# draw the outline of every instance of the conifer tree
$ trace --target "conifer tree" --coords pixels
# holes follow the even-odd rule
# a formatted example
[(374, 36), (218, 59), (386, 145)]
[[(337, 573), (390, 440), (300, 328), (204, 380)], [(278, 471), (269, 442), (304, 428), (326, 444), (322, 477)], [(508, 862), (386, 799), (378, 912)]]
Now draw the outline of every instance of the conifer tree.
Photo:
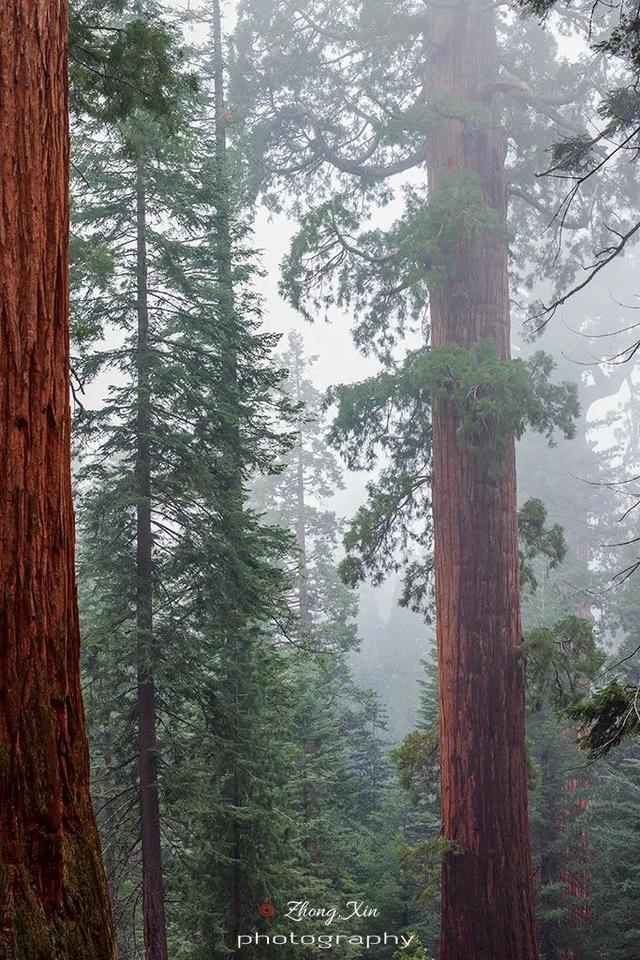
[(626, 743), (604, 760), (594, 765), (591, 770), (592, 784), (588, 794), (589, 804), (580, 822), (580, 827), (587, 836), (590, 844), (589, 880), (588, 923), (582, 925), (585, 931), (576, 954), (590, 960), (602, 957), (608, 960), (621, 960), (636, 955), (640, 947), (640, 927), (636, 908), (639, 884), (637, 795), (639, 784), (638, 755), (632, 743)]
[[(521, 448), (523, 491), (543, 497), (551, 513), (561, 518), (567, 542), (567, 557), (559, 570), (542, 571), (538, 592), (526, 600), (524, 612), (527, 626), (537, 626), (573, 613), (598, 621), (605, 648), (615, 651), (622, 637), (632, 638), (636, 630), (636, 583), (635, 515), (632, 478), (636, 475), (638, 426), (634, 400), (633, 368), (627, 363), (611, 364), (595, 362), (583, 367), (583, 356), (598, 357), (614, 325), (622, 329), (618, 341), (625, 342), (625, 305), (613, 302), (609, 294), (594, 287), (581, 300), (571, 298), (564, 309), (565, 325), (553, 325), (563, 373), (576, 376), (581, 412), (576, 424), (576, 441), (549, 452), (533, 437), (528, 437)], [(578, 725), (587, 722), (583, 735), (602, 718), (602, 743), (610, 741), (610, 749), (619, 742), (613, 731), (634, 734), (632, 701), (636, 690), (625, 676), (623, 663), (619, 676), (615, 668), (601, 677), (590, 698), (585, 698), (575, 712)], [(625, 284), (626, 266), (621, 260), (609, 267), (611, 280), (617, 287)], [(607, 449), (597, 449), (597, 430), (606, 430)], [(630, 724), (621, 723), (625, 715)]]
[[(96, 184), (105, 204), (85, 239), (86, 245), (101, 239), (98, 229), (102, 224), (117, 233), (124, 269), (116, 301), (108, 306), (103, 325), (116, 315), (130, 337), (119, 354), (123, 369), (131, 375), (131, 389), (121, 389), (101, 414), (107, 440), (102, 442), (101, 461), (117, 452), (129, 462), (124, 472), (120, 463), (106, 467), (106, 476), (131, 502), (134, 533), (121, 523), (134, 545), (135, 557), (131, 567), (135, 598), (132, 604), (135, 621), (137, 764), (139, 819), (141, 838), (142, 901), (145, 953), (148, 960), (167, 960), (167, 943), (161, 837), (157, 728), (158, 714), (156, 682), (159, 641), (154, 611), (154, 543), (152, 483), (154, 468), (152, 448), (154, 424), (152, 382), (162, 364), (156, 338), (163, 335), (153, 323), (154, 293), (153, 247), (150, 241), (153, 219), (151, 150), (160, 148), (162, 134), (178, 116), (178, 97), (183, 96), (174, 40), (165, 28), (151, 23), (158, 10), (136, 2), (128, 13), (119, 42), (110, 50), (110, 71), (126, 66), (128, 73), (121, 86), (115, 79), (104, 95), (104, 116), (115, 147), (109, 181)], [(163, 74), (158, 101), (150, 104), (147, 83), (158, 67)], [(96, 366), (104, 368), (112, 357), (111, 350), (96, 359)], [(97, 129), (89, 148), (95, 151), (99, 134)], [(96, 158), (86, 153), (87, 162), (96, 164)], [(165, 258), (163, 266), (170, 269), (170, 260)], [(168, 171), (160, 169), (160, 178)]]
[[(112, 854), (112, 884), (123, 950), (136, 949), (140, 934), (137, 904), (142, 880), (142, 922), (147, 957), (164, 957), (169, 936), (195, 943), (199, 917), (210, 909), (206, 901), (182, 929), (172, 933), (185, 917), (176, 907), (166, 920), (166, 890), (176, 891), (192, 861), (193, 831), (204, 826), (195, 798), (204, 795), (223, 808), (235, 839), (212, 834), (202, 847), (220, 842), (215, 858), (218, 881), (234, 893), (222, 929), (211, 927), (211, 937), (235, 936), (259, 902), (256, 877), (250, 890), (240, 890), (241, 871), (253, 869), (249, 850), (255, 825), (240, 838), (248, 816), (251, 732), (263, 699), (259, 665), (274, 656), (260, 639), (261, 626), (285, 606), (278, 560), (286, 539), (244, 507), (244, 485), (255, 470), (267, 469), (280, 446), (282, 406), (274, 396), (282, 375), (266, 362), (275, 340), (257, 331), (257, 304), (246, 280), (254, 269), (242, 224), (235, 217), (242, 184), (233, 185), (224, 154), (224, 107), (196, 97), (175, 35), (164, 23), (156, 6), (127, 10), (120, 29), (121, 47), (110, 51), (110, 63), (127, 67), (126, 79), (139, 94), (122, 103), (104, 93), (103, 109), (79, 128), (76, 166), (80, 183), (76, 212), (76, 329), (80, 343), (79, 378), (118, 373), (104, 406), (81, 413), (85, 610), (90, 643), (87, 665), (104, 808), (103, 828)], [(266, 836), (275, 774), (266, 769), (266, 793), (257, 799)], [(134, 719), (138, 731), (137, 776), (129, 746)], [(231, 884), (221, 865), (233, 861)]]
[[(538, 307), (535, 318), (539, 324), (547, 324), (558, 310), (582, 291), (593, 286), (596, 277), (629, 251), (637, 241), (640, 230), (638, 215), (637, 191), (634, 186), (633, 164), (640, 135), (640, 119), (636, 93), (640, 68), (640, 51), (638, 47), (639, 16), (637, 8), (626, 0), (609, 3), (566, 4), (555, 0), (521, 0), (520, 4), (526, 14), (538, 16), (543, 22), (559, 18), (565, 30), (590, 46), (590, 55), (587, 59), (599, 70), (603, 69), (600, 96), (589, 122), (579, 122), (557, 136), (550, 149), (551, 159), (537, 172), (562, 185), (561, 200), (553, 218), (562, 231), (563, 224), (572, 222), (575, 210), (586, 197), (593, 197), (597, 191), (608, 192), (612, 188), (620, 194), (617, 210), (600, 211), (593, 217), (592, 226), (598, 237), (591, 260), (580, 265), (578, 275), (561, 276), (554, 295)], [(636, 341), (632, 340), (622, 355), (629, 361), (635, 353)], [(603, 243), (604, 231), (613, 236), (613, 242)]]
[[(281, 185), (294, 182), (301, 229), (284, 264), (283, 290), (310, 319), (317, 309), (336, 304), (356, 309), (355, 342), (367, 352), (377, 352), (390, 368), (353, 394), (346, 394), (337, 433), (361, 465), (375, 444), (415, 464), (409, 475), (392, 467), (381, 477), (374, 506), (359, 515), (346, 542), (356, 555), (345, 571), (355, 580), (367, 569), (373, 543), (393, 544), (401, 513), (418, 519), (408, 536), (428, 551), (435, 538), (435, 570), (423, 556), (410, 569), (409, 592), (429, 590), (435, 575), (442, 702), (444, 836), (466, 849), (462, 856), (445, 858), (441, 954), (445, 959), (470, 951), (480, 957), (534, 957), (536, 953), (527, 816), (523, 680), (520, 667), (517, 527), (513, 441), (530, 421), (544, 432), (557, 421), (571, 433), (576, 398), (560, 394), (534, 397), (550, 370), (548, 359), (537, 358), (529, 385), (509, 359), (510, 340), (506, 237), (508, 202), (537, 216), (554, 205), (554, 192), (532, 187), (531, 134), (542, 130), (540, 150), (549, 142), (549, 122), (565, 129), (575, 120), (558, 109), (552, 47), (534, 62), (525, 58), (536, 37), (518, 25), (519, 36), (494, 9), (472, 2), (459, 7), (402, 3), (329, 4), (247, 3), (241, 5), (238, 45), (242, 69), (238, 94), (250, 103), (259, 182), (274, 205), (282, 204)], [(403, 211), (386, 231), (371, 222), (373, 208), (394, 196), (393, 177), (415, 171), (405, 190)], [(399, 358), (400, 349), (410, 327), (428, 327), (431, 349)], [(515, 246), (522, 263), (542, 253), (535, 229), (519, 232)], [(587, 206), (579, 206), (569, 230), (591, 222)], [(386, 427), (388, 408), (401, 424), (400, 441)], [(506, 170), (504, 116), (508, 116), (511, 159)], [(426, 165), (427, 184), (413, 178)], [(473, 802), (464, 784), (476, 783)], [(424, 521), (432, 505), (433, 531)], [(610, 195), (593, 201), (611, 207)]]
[(206, 839), (201, 863), (209, 910), (199, 934), (203, 956), (222, 955), (237, 945), (237, 938), (261, 923), (257, 908), (265, 900), (283, 900), (286, 887), (295, 885), (295, 836), (286, 799), (287, 766), (290, 761), (290, 689), (283, 675), (284, 665), (279, 648), (290, 620), (282, 558), (290, 543), (285, 533), (274, 526), (265, 526), (249, 505), (247, 485), (259, 470), (271, 472), (289, 443), (275, 434), (289, 414), (286, 400), (279, 405), (268, 394), (279, 386), (284, 375), (277, 366), (270, 373), (266, 365), (274, 338), (255, 338), (252, 347), (247, 335), (256, 306), (249, 287), (254, 261), (243, 263), (240, 230), (241, 205), (245, 203), (243, 170), (229, 143), (230, 114), (226, 102), (225, 43), (220, 4), (215, 0), (206, 9), (211, 31), (204, 67), (213, 79), (211, 106), (215, 116), (213, 174), (216, 204), (212, 238), (218, 314), (221, 320), (219, 403), (226, 414), (221, 441), (225, 474), (215, 502), (220, 514), (220, 539), (225, 546), (222, 561), (207, 589), (219, 593), (213, 602), (218, 620), (219, 653), (205, 692), (208, 711), (205, 761), (219, 781), (214, 787), (215, 807), (197, 820)]
[(254, 496), (272, 518), (296, 535), (295, 592), (290, 601), (300, 618), (299, 635), (293, 638), (289, 658), (290, 683), (294, 693), (292, 722), (298, 773), (291, 781), (291, 807), (301, 821), (300, 836), (305, 888), (311, 894), (347, 899), (368, 881), (360, 856), (360, 845), (366, 846), (374, 817), (380, 811), (389, 775), (380, 740), (387, 722), (374, 694), (355, 685), (347, 656), (358, 646), (356, 595), (341, 582), (335, 557), (341, 525), (333, 512), (321, 506), (343, 483), (336, 456), (326, 444), (322, 396), (309, 376), (315, 358), (305, 355), (302, 336), (291, 332), (280, 362), (290, 371), (285, 388), (297, 411), (296, 435), (282, 472), (255, 485)]

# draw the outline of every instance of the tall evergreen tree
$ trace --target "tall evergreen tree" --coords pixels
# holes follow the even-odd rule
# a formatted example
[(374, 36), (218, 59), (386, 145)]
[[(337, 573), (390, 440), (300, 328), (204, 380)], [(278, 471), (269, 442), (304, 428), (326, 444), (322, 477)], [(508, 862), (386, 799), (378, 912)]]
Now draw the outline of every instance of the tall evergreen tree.
[(582, 926), (585, 932), (576, 955), (591, 960), (601, 957), (607, 960), (620, 960), (637, 955), (640, 945), (640, 926), (637, 909), (639, 876), (638, 865), (638, 814), (637, 796), (639, 785), (638, 753), (631, 744), (625, 744), (611, 756), (590, 768), (592, 783), (588, 796), (588, 806), (580, 822), (580, 828), (587, 835), (591, 850), (589, 883), (588, 922)]
[(335, 557), (341, 525), (332, 511), (323, 508), (324, 503), (343, 483), (337, 459), (326, 443), (322, 397), (309, 376), (315, 358), (306, 356), (301, 335), (290, 332), (287, 349), (280, 358), (289, 373), (286, 391), (298, 412), (294, 444), (280, 474), (256, 485), (254, 496), (272, 518), (296, 535), (295, 593), (290, 600), (301, 622), (288, 659), (292, 688), (296, 691), (293, 712), (298, 775), (292, 781), (292, 808), (301, 821), (302, 860), (310, 893), (346, 899), (368, 881), (358, 852), (361, 843), (366, 844), (374, 815), (379, 811), (389, 777), (381, 741), (386, 722), (375, 694), (354, 684), (348, 657), (357, 647), (357, 597), (341, 582)]
[[(546, 430), (556, 413), (535, 407), (527, 380), (506, 382), (519, 367), (511, 365), (506, 241), (507, 187), (501, 94), (519, 86), (503, 73), (496, 32), (504, 27), (493, 10), (471, 2), (460, 8), (393, 3), (346, 4), (338, 12), (325, 4), (253, 3), (242, 4), (238, 43), (245, 78), (238, 89), (252, 105), (254, 140), (263, 164), (259, 172), (275, 204), (281, 201), (274, 188), (295, 179), (314, 199), (294, 205), (304, 218), (285, 264), (283, 286), (291, 301), (310, 315), (310, 305), (338, 303), (359, 308), (356, 342), (366, 350), (375, 350), (390, 364), (411, 322), (424, 322), (428, 300), (431, 352), (412, 354), (404, 365), (363, 385), (359, 395), (342, 393), (342, 430), (360, 464), (366, 459), (367, 440), (394, 448), (384, 421), (401, 397), (406, 428), (396, 448), (417, 467), (410, 474), (395, 465), (384, 475), (376, 507), (359, 515), (347, 545), (390, 543), (397, 514), (421, 515), (423, 547), (435, 539), (435, 583), (441, 670), (444, 834), (467, 852), (446, 859), (441, 952), (446, 959), (468, 950), (480, 957), (533, 957), (536, 953), (527, 815), (523, 680), (520, 665), (517, 527), (513, 438), (530, 419)], [(409, 186), (403, 213), (387, 232), (366, 223), (374, 205), (392, 197), (391, 178), (427, 164), (428, 190)], [(356, 580), (375, 551), (368, 549), (346, 569)], [(490, 467), (478, 453), (494, 445), (499, 453)], [(434, 534), (425, 533), (425, 508), (433, 507)], [(548, 110), (544, 94), (523, 94), (518, 94)], [(534, 382), (550, 371), (544, 359), (531, 375)], [(410, 571), (414, 580), (429, 569), (424, 560)], [(374, 423), (364, 443), (360, 439), (366, 419)], [(476, 783), (473, 802), (465, 784)]]
[[(83, 535), (86, 623), (90, 638), (89, 683), (108, 695), (91, 697), (99, 767), (104, 774), (104, 828), (114, 852), (112, 888), (119, 918), (123, 956), (138, 949), (140, 880), (146, 956), (164, 957), (170, 935), (183, 944), (201, 942), (224, 952), (252, 918), (268, 876), (275, 876), (280, 865), (269, 838), (282, 828), (280, 819), (270, 828), (269, 814), (277, 802), (272, 790), (284, 778), (267, 764), (253, 770), (262, 735), (254, 736), (269, 708), (262, 674), (276, 676), (276, 652), (263, 635), (265, 626), (285, 608), (278, 559), (287, 539), (246, 508), (245, 484), (256, 470), (268, 469), (282, 443), (281, 404), (274, 396), (282, 375), (267, 362), (275, 340), (257, 331), (258, 308), (248, 281), (254, 266), (237, 211), (242, 200), (241, 182), (234, 183), (225, 157), (224, 104), (194, 97), (193, 84), (184, 72), (180, 47), (155, 6), (134, 6), (121, 21), (122, 49), (109, 55), (127, 69), (126, 79), (138, 93), (122, 104), (105, 95), (103, 110), (79, 129), (76, 166), (81, 183), (75, 216), (77, 265), (76, 321), (82, 349), (77, 372), (84, 379), (108, 372), (118, 378), (102, 408), (80, 414), (83, 441)], [(178, 906), (166, 907), (200, 853), (212, 854), (216, 880), (188, 922)], [(195, 854), (192, 831), (212, 826), (197, 802), (204, 796), (223, 813)], [(199, 934), (199, 922), (217, 895), (222, 922)], [(133, 719), (138, 732), (137, 777), (128, 745)], [(221, 64), (219, 32), (211, 63)], [(216, 73), (215, 96), (222, 95)]]
[[(221, 321), (219, 401), (226, 414), (220, 446), (224, 457), (224, 479), (215, 502), (221, 518), (220, 536), (227, 552), (209, 589), (220, 592), (215, 602), (220, 625), (220, 656), (206, 692), (209, 706), (207, 763), (219, 779), (214, 808), (199, 821), (206, 837), (204, 874), (211, 910), (200, 932), (202, 954), (223, 955), (236, 946), (238, 936), (253, 930), (259, 920), (258, 907), (263, 900), (282, 899), (287, 885), (295, 886), (295, 835), (291, 828), (286, 798), (287, 767), (291, 759), (289, 719), (291, 690), (283, 674), (285, 667), (279, 647), (291, 616), (286, 603), (282, 553), (290, 543), (285, 533), (273, 526), (264, 526), (248, 504), (247, 484), (259, 469), (275, 470), (278, 458), (288, 444), (278, 439), (267, 419), (270, 402), (272, 415), (288, 417), (287, 401), (278, 406), (268, 397), (284, 376), (277, 367), (268, 370), (268, 351), (275, 339), (263, 336), (250, 341), (252, 295), (249, 286), (254, 263), (243, 262), (239, 218), (243, 196), (243, 171), (227, 140), (230, 116), (225, 97), (225, 44), (220, 4), (215, 0), (205, 10), (211, 31), (204, 67), (213, 79), (211, 107), (214, 113), (214, 153), (213, 174), (216, 203), (212, 237), (218, 314)], [(218, 918), (218, 935), (211, 931), (211, 913)]]
[[(131, 479), (121, 477), (120, 487), (128, 481), (135, 508), (135, 562), (132, 570), (135, 593), (136, 694), (138, 791), (141, 839), (142, 889), (145, 954), (149, 960), (167, 960), (167, 944), (161, 840), (158, 761), (156, 667), (159, 645), (154, 617), (153, 560), (154, 545), (152, 487), (154, 467), (152, 460), (153, 409), (152, 378), (157, 368), (152, 329), (150, 280), (153, 270), (149, 240), (153, 214), (150, 210), (150, 149), (159, 144), (162, 128), (176, 119), (181, 79), (177, 67), (175, 42), (163, 28), (151, 24), (151, 17), (159, 12), (136, 1), (128, 13), (119, 45), (110, 51), (111, 71), (126, 65), (129, 74), (123, 80), (111, 80), (112, 89), (104, 94), (104, 113), (119, 140), (116, 171), (121, 177), (119, 196), (109, 187), (103, 198), (113, 213), (120, 213), (120, 240), (129, 261), (128, 289), (120, 299), (126, 325), (132, 319), (132, 337), (125, 350), (132, 378), (131, 393), (121, 392), (109, 412), (119, 417), (128, 406), (130, 414), (120, 430), (120, 452), (131, 461)], [(154, 69), (160, 65), (164, 75), (157, 103), (150, 104), (146, 85)], [(124, 88), (135, 85), (141, 92), (136, 96)]]
[(295, 575), (296, 589), (292, 602), (302, 622), (314, 638), (314, 645), (321, 643), (344, 653), (357, 643), (355, 618), (357, 604), (354, 594), (343, 585), (337, 574), (334, 556), (340, 533), (340, 523), (334, 512), (323, 508), (324, 503), (343, 487), (342, 474), (335, 454), (329, 447), (325, 439), (326, 423), (322, 395), (310, 379), (310, 370), (316, 358), (305, 356), (302, 336), (292, 332), (288, 338), (287, 348), (280, 357), (283, 367), (288, 370), (288, 379), (285, 385), (286, 394), (297, 413), (292, 448), (286, 459), (282, 472), (257, 484), (255, 490), (256, 499), (278, 523), (295, 534), (298, 558)]

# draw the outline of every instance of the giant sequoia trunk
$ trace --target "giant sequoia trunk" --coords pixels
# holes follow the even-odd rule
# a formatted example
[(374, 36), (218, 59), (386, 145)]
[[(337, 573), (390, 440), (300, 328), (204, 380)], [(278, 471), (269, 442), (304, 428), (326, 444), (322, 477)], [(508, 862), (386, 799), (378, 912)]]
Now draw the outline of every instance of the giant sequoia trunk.
[[(472, 453), (457, 444), (455, 411), (449, 402), (436, 402), (433, 413), (433, 504), (435, 531), (443, 829), (445, 837), (460, 845), (461, 852), (446, 855), (443, 870), (441, 960), (537, 960), (529, 833), (519, 597), (515, 458), (512, 444), (498, 472), (490, 474)], [(427, 86), (434, 101), (443, 103), (442, 118), (428, 149), (429, 190), (436, 190), (451, 176), (465, 170), (479, 177), (486, 203), (504, 219), (506, 211), (505, 150), (500, 113), (490, 86), (499, 72), (493, 6), (477, 0), (455, 5), (436, 5), (428, 35), (432, 52)], [(497, 231), (475, 238), (471, 233), (459, 243), (453, 272), (431, 292), (432, 346), (452, 342), (467, 348), (482, 337), (495, 342), (503, 359), (509, 357), (510, 331), (506, 241)], [(456, 109), (472, 102), (483, 104), (478, 118), (467, 123)]]
[(65, 0), (2, 0), (0, 7), (0, 737), (0, 959), (9, 960), (108, 960), (114, 956), (109, 901), (89, 792), (89, 766), (79, 676), (79, 634), (74, 564), (74, 520), (71, 500), (68, 317), (68, 238), (67, 13)]
[(153, 613), (153, 557), (151, 495), (151, 401), (146, 218), (146, 200), (143, 165), (141, 159), (138, 163), (136, 186), (137, 212), (137, 317), (138, 323), (137, 356), (136, 486), (137, 500), (137, 529), (136, 584), (138, 683), (138, 755), (142, 852), (142, 871), (145, 960), (166, 960), (167, 952), (158, 779), (158, 751), (156, 725), (155, 656)]

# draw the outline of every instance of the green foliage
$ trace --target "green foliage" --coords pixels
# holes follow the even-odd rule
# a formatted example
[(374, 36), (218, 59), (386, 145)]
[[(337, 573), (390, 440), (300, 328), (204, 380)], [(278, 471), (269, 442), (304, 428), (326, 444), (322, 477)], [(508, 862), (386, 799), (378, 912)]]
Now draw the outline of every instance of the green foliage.
[(623, 682), (617, 678), (613, 678), (608, 684), (598, 690), (590, 697), (570, 707), (567, 712), (570, 717), (581, 725), (583, 731), (579, 737), (579, 743), (592, 759), (601, 758), (629, 737), (637, 737), (640, 733), (639, 705), (640, 700), (639, 687), (633, 684)]
[[(430, 520), (431, 440), (431, 406), (434, 400), (453, 403), (458, 417), (458, 441), (475, 455), (490, 474), (497, 469), (509, 441), (529, 427), (543, 434), (550, 444), (555, 428), (572, 437), (578, 409), (576, 386), (567, 381), (555, 385), (550, 378), (554, 365), (550, 357), (539, 352), (526, 360), (500, 361), (494, 344), (484, 340), (468, 351), (454, 344), (413, 351), (396, 369), (383, 372), (358, 384), (333, 386), (327, 394), (327, 404), (335, 404), (335, 413), (328, 436), (331, 443), (339, 448), (350, 469), (371, 469), (381, 461), (382, 467), (376, 480), (367, 484), (367, 503), (358, 509), (343, 538), (347, 554), (339, 569), (346, 583), (352, 586), (368, 577), (379, 584), (389, 573), (404, 569), (404, 588), (401, 603), (428, 616), (432, 601), (432, 534)], [(563, 556), (562, 532), (557, 525), (546, 528), (542, 504), (533, 502), (524, 506), (520, 522), (523, 578), (530, 588), (535, 586), (534, 557), (544, 557), (553, 567)], [(420, 549), (420, 561), (412, 555)]]
[(256, 479), (251, 500), (266, 518), (287, 528), (296, 539), (294, 585), (288, 597), (300, 620), (288, 623), (289, 650), (284, 652), (285, 675), (290, 686), (288, 730), (291, 750), (286, 805), (291, 822), (290, 845), (296, 843), (297, 895), (324, 902), (346, 902), (357, 890), (381, 907), (395, 927), (402, 894), (399, 853), (401, 829), (391, 798), (390, 770), (384, 752), (386, 717), (375, 694), (355, 683), (349, 660), (359, 643), (356, 626), (357, 600), (337, 576), (335, 555), (341, 526), (333, 513), (321, 506), (343, 483), (336, 457), (325, 443), (321, 396), (309, 376), (315, 358), (306, 356), (302, 336), (292, 332), (279, 360), (289, 371), (283, 388), (295, 412), (296, 425), (292, 448), (284, 455), (279, 473)]
[(609, 54), (614, 57), (624, 59), (636, 77), (640, 71), (640, 42), (639, 35), (640, 19), (637, 8), (622, 1), (617, 5), (620, 12), (617, 24), (605, 39), (594, 41), (594, 49)]
[(431, 955), (428, 951), (422, 944), (419, 937), (413, 931), (409, 930), (404, 934), (408, 937), (413, 935), (413, 939), (409, 946), (401, 948), (393, 954), (394, 960), (432, 960)]
[(584, 695), (590, 682), (602, 668), (605, 658), (595, 639), (593, 624), (589, 621), (573, 616), (568, 616), (550, 627), (541, 627), (528, 632), (523, 643), (529, 699), (532, 707), (540, 707), (543, 702), (551, 703), (554, 709), (560, 710)]
[[(444, 180), (425, 203), (422, 191), (406, 190), (405, 212), (386, 233), (376, 230), (359, 231), (359, 215), (352, 208), (350, 195), (337, 194), (312, 209), (303, 217), (300, 231), (294, 238), (282, 268), (281, 293), (309, 320), (330, 306), (355, 307), (358, 313), (366, 311), (366, 319), (356, 332), (356, 339), (365, 352), (378, 342), (381, 355), (388, 356), (386, 351), (392, 340), (388, 313), (393, 297), (392, 290), (403, 289), (416, 310), (426, 300), (429, 288), (436, 286), (442, 279), (455, 275), (458, 265), (460, 241), (464, 238), (482, 237), (491, 234), (505, 235), (504, 225), (494, 210), (486, 204), (478, 177), (471, 173), (463, 171)], [(372, 283), (379, 293), (371, 299)]]
[[(281, 391), (286, 374), (272, 359), (277, 338), (260, 330), (261, 308), (249, 281), (258, 271), (240, 203), (242, 183), (229, 190), (212, 158), (217, 144), (206, 98), (194, 100), (182, 72), (182, 54), (154, 8), (134, 6), (109, 46), (110, 62), (123, 82), (110, 88), (111, 75), (101, 75), (100, 92), (91, 93), (93, 112), (76, 115), (73, 296), (77, 378), (86, 385), (101, 376), (112, 384), (103, 399), (98, 391), (77, 417), (81, 583), (87, 708), (93, 749), (94, 785), (122, 954), (139, 953), (142, 930), (139, 852), (140, 834), (135, 755), (137, 699), (137, 452), (141, 445), (141, 410), (148, 421), (154, 622), (149, 652), (157, 694), (160, 811), (170, 953), (222, 957), (232, 945), (234, 929), (254, 924), (256, 904), (298, 886), (294, 855), (301, 849), (299, 833), (292, 836), (287, 778), (296, 754), (293, 727), (295, 685), (280, 647), (290, 619), (286, 562), (292, 542), (284, 529), (268, 524), (249, 506), (247, 486), (255, 474), (277, 469), (290, 444), (288, 420), (292, 412)], [(148, 317), (148, 346), (141, 336), (141, 317)]]
[(102, 4), (90, 2), (73, 8), (71, 21), (70, 50), (72, 65), (72, 95), (74, 112), (98, 118), (105, 123), (122, 122), (133, 117), (139, 111), (146, 112), (170, 129), (179, 121), (182, 102), (193, 98), (198, 86), (195, 74), (186, 70), (184, 56), (178, 32), (170, 22), (163, 7), (152, 0), (134, 4), (126, 0)]
[(607, 131), (609, 135), (628, 133), (629, 129), (637, 127), (640, 122), (640, 108), (633, 84), (629, 86), (615, 87), (606, 92), (598, 112), (599, 116), (607, 122)]
[(538, 586), (534, 565), (542, 559), (549, 570), (555, 569), (565, 559), (567, 548), (563, 529), (558, 523), (546, 527), (547, 511), (542, 501), (536, 498), (530, 498), (518, 510), (518, 528), (520, 555), (520, 570), (521, 590), (535, 592)]
[(461, 171), (445, 178), (430, 194), (428, 204), (410, 204), (408, 210), (408, 248), (418, 261), (439, 273), (449, 276), (455, 275), (458, 245), (463, 238), (478, 239), (493, 233), (505, 235), (505, 225), (495, 210), (486, 203), (479, 176), (471, 171)]
[[(440, 775), (438, 721), (438, 693), (436, 661), (431, 659), (424, 663), (425, 675), (422, 684), (418, 728), (410, 732), (392, 752), (390, 758), (398, 773), (400, 785), (406, 793), (410, 805), (406, 819), (405, 842), (402, 853), (402, 864), (414, 899), (421, 909), (427, 908), (429, 912), (433, 911), (438, 899), (441, 863), (444, 856), (460, 853), (460, 847), (442, 836), (440, 816)], [(427, 943), (435, 943), (437, 931), (432, 926), (425, 932)]]
[(583, 932), (580, 956), (588, 960), (627, 960), (638, 955), (640, 950), (640, 921), (638, 917), (637, 905), (640, 894), (640, 827), (637, 796), (640, 785), (640, 766), (634, 742), (618, 747), (616, 753), (592, 766), (593, 783), (589, 793), (589, 806), (580, 824), (591, 841), (590, 919)]
[(328, 393), (327, 402), (336, 404), (336, 411), (328, 436), (332, 445), (339, 448), (350, 469), (370, 469), (380, 461), (384, 464), (377, 479), (367, 484), (368, 503), (360, 508), (351, 522), (344, 538), (347, 555), (340, 568), (344, 580), (352, 585), (370, 575), (375, 583), (381, 582), (390, 570), (398, 570), (409, 558), (411, 549), (430, 537), (424, 528), (424, 519), (429, 513), (429, 492), (431, 437), (430, 395), (422, 372), (423, 350), (407, 355), (405, 363), (394, 372), (384, 372), (359, 384), (333, 387)]
[(556, 386), (547, 380), (555, 365), (548, 355), (538, 352), (528, 360), (500, 360), (496, 346), (491, 341), (481, 340), (467, 351), (456, 344), (445, 344), (424, 354), (423, 370), (424, 380), (434, 401), (447, 401), (453, 405), (458, 419), (457, 434), (459, 445), (469, 449), (490, 469), (496, 469), (513, 437), (520, 438), (527, 427), (541, 433), (551, 442), (554, 430), (558, 427), (568, 439), (575, 434), (574, 420), (579, 412), (576, 386), (567, 381)]
[[(539, 896), (537, 908), (542, 955), (552, 957), (579, 948), (580, 924), (575, 922), (579, 910), (586, 902), (573, 892), (584, 869), (588, 842), (585, 837), (584, 804), (588, 791), (572, 739), (571, 731), (566, 729), (566, 721), (545, 703), (528, 715), (527, 724), (531, 765), (535, 772), (530, 795), (530, 815), (534, 865), (539, 882)], [(582, 950), (575, 955), (583, 957)]]
[(439, 891), (440, 887), (441, 867), (442, 862), (445, 858), (464, 855), (464, 848), (459, 842), (440, 836), (418, 843), (406, 851), (405, 862), (410, 874), (419, 887), (417, 898), (418, 902), (423, 905), (429, 905)]
[(594, 159), (594, 140), (585, 133), (563, 138), (553, 144), (551, 152), (552, 164), (558, 171), (580, 174), (586, 171)]
[(439, 774), (439, 743), (437, 727), (435, 724), (425, 729), (417, 729), (408, 734), (392, 752), (390, 756), (391, 761), (398, 770), (400, 782), (404, 789), (409, 791), (415, 802), (432, 794), (438, 782)]

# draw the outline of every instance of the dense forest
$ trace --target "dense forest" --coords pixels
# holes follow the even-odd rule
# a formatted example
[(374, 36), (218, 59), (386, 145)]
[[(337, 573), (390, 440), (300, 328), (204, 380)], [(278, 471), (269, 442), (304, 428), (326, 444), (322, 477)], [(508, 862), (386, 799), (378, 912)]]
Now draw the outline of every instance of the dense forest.
[(626, 0), (78, 0), (0, 0), (0, 960), (271, 960), (332, 954), (354, 960), (636, 960), (640, 957), (640, 399), (635, 238), (640, 235), (640, 8)]

